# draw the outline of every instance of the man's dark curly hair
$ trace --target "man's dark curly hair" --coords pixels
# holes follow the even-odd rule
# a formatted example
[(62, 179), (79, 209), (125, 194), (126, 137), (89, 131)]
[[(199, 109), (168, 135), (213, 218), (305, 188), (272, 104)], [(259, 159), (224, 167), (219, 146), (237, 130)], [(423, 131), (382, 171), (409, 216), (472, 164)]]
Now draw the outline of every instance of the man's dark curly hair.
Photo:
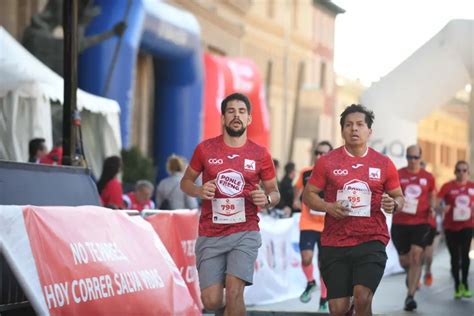
[(340, 116), (340, 123), (341, 129), (343, 129), (346, 117), (350, 114), (355, 113), (361, 113), (365, 114), (365, 121), (369, 129), (371, 128), (375, 118), (373, 111), (372, 111), (368, 109), (364, 106), (359, 104), (352, 104), (345, 109)]

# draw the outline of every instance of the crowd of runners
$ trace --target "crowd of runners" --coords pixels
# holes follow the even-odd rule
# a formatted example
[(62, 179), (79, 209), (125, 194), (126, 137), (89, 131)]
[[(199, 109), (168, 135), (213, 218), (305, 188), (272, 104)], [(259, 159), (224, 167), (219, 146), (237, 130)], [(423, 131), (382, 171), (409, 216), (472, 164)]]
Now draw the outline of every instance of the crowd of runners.
[[(307, 279), (307, 285), (299, 299), (305, 303), (309, 302), (317, 285), (313, 276), (314, 264), (318, 264), (321, 274), (321, 295), (318, 308), (333, 315), (371, 315), (373, 296), (382, 278), (387, 260), (386, 246), (391, 237), (398, 252), (401, 266), (405, 269), (407, 294), (400, 303), (407, 312), (417, 309), (416, 294), (422, 280), (428, 286), (437, 281), (430, 268), (433, 256), (433, 243), (438, 234), (436, 218), (442, 218), (444, 233), (451, 258), (451, 270), (454, 282), (454, 299), (468, 298), (472, 296), (468, 283), (469, 263), (469, 252), (473, 229), (474, 183), (469, 180), (469, 163), (459, 160), (454, 167), (455, 179), (437, 189), (433, 175), (422, 167), (422, 149), (415, 144), (406, 150), (407, 167), (398, 170), (389, 158), (368, 146), (375, 114), (364, 106), (352, 104), (345, 109), (340, 118), (341, 134), (345, 145), (335, 149), (326, 141), (318, 143), (314, 152), (314, 165), (302, 170), (295, 184), (292, 207), (301, 209), (300, 226), (300, 246), (303, 271)], [(252, 123), (251, 104), (245, 95), (235, 93), (226, 97), (221, 104), (223, 132), (221, 136), (204, 141), (198, 145), (181, 182), (181, 189), (188, 195), (200, 198), (203, 202), (196, 247), (197, 265), (204, 306), (218, 315), (245, 315), (244, 288), (252, 283), (255, 262), (261, 242), (257, 214), (260, 209), (273, 207), (279, 203), (280, 195), (273, 161), (268, 151), (247, 138), (247, 128)], [(390, 230), (387, 226), (385, 216), (393, 216), (393, 224)], [(318, 247), (318, 261), (312, 262), (316, 243)], [(202, 174), (202, 185), (196, 185), (195, 180)]]

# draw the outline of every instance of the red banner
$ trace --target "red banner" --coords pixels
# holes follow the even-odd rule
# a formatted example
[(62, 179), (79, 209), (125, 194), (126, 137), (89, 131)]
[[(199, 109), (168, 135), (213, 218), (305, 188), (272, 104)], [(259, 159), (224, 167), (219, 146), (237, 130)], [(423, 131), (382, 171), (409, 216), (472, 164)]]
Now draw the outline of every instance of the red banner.
[(200, 292), (199, 283), (196, 266), (195, 247), (196, 240), (198, 236), (198, 229), (199, 215), (197, 210), (187, 211), (164, 211), (146, 218), (150, 223), (158, 234), (163, 243), (181, 272), (183, 279), (185, 280), (189, 290), (197, 305), (203, 307), (200, 297)]
[(140, 217), (129, 217), (123, 213), (88, 205), (87, 207), (24, 207), (23, 212), (25, 224), (45, 301), (51, 315), (200, 315), (200, 310), (194, 302), (180, 274), (163, 245), (149, 224)]
[(241, 92), (248, 96), (252, 105), (252, 122), (248, 129), (248, 137), (259, 144), (269, 148), (269, 141), (270, 127), (269, 118), (261, 75), (257, 67), (253, 61), (241, 58), (233, 58), (217, 56), (207, 53), (204, 55), (205, 73), (204, 114), (204, 125), (203, 140), (220, 135), (222, 132), (221, 119), (220, 121), (221, 112), (220, 105), (222, 100), (228, 95), (235, 92)]

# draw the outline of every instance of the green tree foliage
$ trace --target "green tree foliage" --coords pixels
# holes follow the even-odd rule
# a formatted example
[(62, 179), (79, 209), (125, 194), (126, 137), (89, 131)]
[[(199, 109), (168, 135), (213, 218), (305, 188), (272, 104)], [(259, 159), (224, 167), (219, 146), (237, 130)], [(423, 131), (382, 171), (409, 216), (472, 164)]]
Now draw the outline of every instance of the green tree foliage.
[(139, 180), (148, 180), (153, 183), (155, 179), (155, 170), (152, 159), (142, 154), (140, 150), (136, 146), (131, 148), (122, 150), (123, 170), (123, 182), (128, 184), (133, 185)]

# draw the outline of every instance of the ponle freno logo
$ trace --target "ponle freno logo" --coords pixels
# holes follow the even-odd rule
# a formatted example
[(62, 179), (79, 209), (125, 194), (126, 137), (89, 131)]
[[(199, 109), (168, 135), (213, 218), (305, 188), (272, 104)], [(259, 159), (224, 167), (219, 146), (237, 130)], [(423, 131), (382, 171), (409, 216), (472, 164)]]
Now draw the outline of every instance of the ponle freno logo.
[(421, 194), (422, 193), (422, 189), (419, 185), (415, 184), (410, 184), (405, 188), (405, 192), (404, 192), (406, 197), (414, 198), (418, 198)]
[(455, 205), (458, 207), (469, 207), (470, 201), (470, 197), (466, 195), (459, 195), (455, 200)]
[(225, 195), (229, 197), (233, 197), (242, 193), (245, 185), (245, 179), (241, 173), (232, 169), (226, 169), (226, 170), (219, 172), (216, 179), (216, 185), (221, 194)]

